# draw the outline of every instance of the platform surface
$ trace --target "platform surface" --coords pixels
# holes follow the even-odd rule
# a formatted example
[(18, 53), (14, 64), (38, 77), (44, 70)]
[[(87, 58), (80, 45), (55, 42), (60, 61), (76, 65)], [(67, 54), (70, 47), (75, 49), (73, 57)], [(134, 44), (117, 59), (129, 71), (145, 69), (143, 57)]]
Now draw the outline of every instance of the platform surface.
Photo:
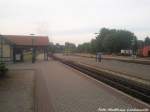
[(134, 77), (145, 80), (150, 82), (150, 65), (146, 65), (134, 63), (130, 63), (124, 62), (113, 60), (101, 60), (103, 61), (99, 63), (98, 64), (94, 58), (90, 58), (75, 56), (69, 56), (71, 55), (66, 56), (61, 54), (56, 54), (56, 56), (57, 56), (64, 59), (71, 60), (76, 61), (74, 62), (79, 62), (93, 66), (99, 68), (106, 69), (116, 72), (120, 72), (128, 75)]
[[(145, 104), (144, 103), (125, 94), (104, 84), (93, 79), (88, 77), (84, 74), (72, 68), (57, 61), (51, 59), (48, 61), (38, 61), (34, 64), (24, 64), (16, 65), (18, 69), (23, 69), (22, 66), (25, 69), (35, 69), (36, 71), (35, 78), (36, 76), (36, 84), (35, 88), (36, 92), (35, 101), (37, 103), (36, 108), (38, 112), (99, 112), (99, 109), (112, 109), (116, 108), (121, 109), (135, 109), (133, 108), (142, 109), (150, 109), (149, 105)], [(13, 65), (12, 69), (15, 68)]]
[(131, 108), (131, 109), (135, 108), (140, 108), (138, 109), (144, 108), (148, 108), (140, 102), (123, 94), (118, 91), (113, 89), (102, 83), (96, 81), (92, 79), (85, 76), (85, 74), (79, 72), (67, 66), (55, 61), (51, 60), (52, 61), (46, 62), (42, 67), (42, 64), (39, 65), (41, 71), (46, 83), (52, 106), (55, 112), (97, 112), (99, 108), (107, 108), (105, 109), (114, 108), (126, 109)]

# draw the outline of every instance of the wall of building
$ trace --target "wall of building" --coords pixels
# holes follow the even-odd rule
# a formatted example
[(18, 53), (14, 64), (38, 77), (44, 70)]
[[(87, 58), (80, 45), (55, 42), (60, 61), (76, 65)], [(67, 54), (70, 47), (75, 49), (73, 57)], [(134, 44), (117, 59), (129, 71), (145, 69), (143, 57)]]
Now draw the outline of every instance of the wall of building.
[(12, 49), (9, 43), (5, 42), (7, 41), (3, 39), (1, 39), (0, 46), (0, 61), (8, 62), (12, 61)]
[(6, 44), (3, 44), (3, 57), (11, 57), (11, 49), (10, 45)]
[(139, 48), (141, 49), (138, 49), (137, 55), (143, 57), (143, 48)]
[(150, 46), (147, 46), (143, 48), (143, 55), (144, 57), (148, 57), (149, 55), (150, 50)]

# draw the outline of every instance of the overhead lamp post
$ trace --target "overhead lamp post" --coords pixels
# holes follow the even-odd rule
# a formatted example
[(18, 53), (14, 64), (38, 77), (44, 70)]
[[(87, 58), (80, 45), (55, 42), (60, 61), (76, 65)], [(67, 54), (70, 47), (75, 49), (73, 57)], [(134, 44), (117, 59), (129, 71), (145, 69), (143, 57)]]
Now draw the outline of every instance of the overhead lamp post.
[(32, 63), (35, 63), (35, 44), (34, 46), (35, 42), (35, 38), (34, 35), (36, 34), (30, 34), (32, 37)]
[(0, 61), (2, 61), (3, 53), (3, 37), (0, 33), (0, 50), (1, 48), (0, 53), (0, 59), (1, 57)]

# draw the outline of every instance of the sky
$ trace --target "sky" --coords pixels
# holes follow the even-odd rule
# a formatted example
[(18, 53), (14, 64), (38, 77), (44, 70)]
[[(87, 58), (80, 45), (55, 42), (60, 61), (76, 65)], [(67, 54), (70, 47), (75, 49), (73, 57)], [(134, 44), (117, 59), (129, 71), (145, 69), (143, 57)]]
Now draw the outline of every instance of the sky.
[(63, 44), (66, 42), (72, 42), (76, 44), (81, 44), (81, 43), (90, 41), (91, 39), (95, 37), (94, 33), (99, 32), (100, 29), (104, 27), (109, 28), (123, 29), (128, 30), (134, 33), (138, 38), (138, 39), (143, 40), (146, 36), (150, 36), (150, 0), (0, 0), (0, 34), (27, 35), (31, 34), (40, 35), (48, 35), (51, 42)]

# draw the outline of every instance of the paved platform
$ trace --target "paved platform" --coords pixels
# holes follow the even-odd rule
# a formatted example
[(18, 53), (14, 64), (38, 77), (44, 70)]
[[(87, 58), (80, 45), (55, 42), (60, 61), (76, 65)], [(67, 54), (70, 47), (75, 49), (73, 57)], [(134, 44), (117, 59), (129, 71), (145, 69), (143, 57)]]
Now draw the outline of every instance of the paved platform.
[(9, 70), (5, 77), (0, 77), (0, 112), (34, 112), (34, 91), (33, 93), (34, 87), (34, 71), (30, 70), (24, 70), (12, 69), (14, 70)]
[(51, 100), (52, 107), (55, 112), (97, 112), (98, 107), (99, 108), (120, 108), (124, 109), (131, 108), (148, 108), (138, 101), (111, 88), (102, 83), (100, 83), (96, 81), (86, 77), (85, 74), (83, 74), (67, 66), (55, 61), (51, 60), (51, 61), (45, 63), (41, 63), (39, 66), (41, 70), (42, 75), (46, 83), (48, 91), (50, 98), (47, 98)]
[(99, 109), (103, 108), (107, 109), (111, 108), (126, 109), (131, 109), (135, 108), (140, 109), (149, 109), (150, 107), (150, 106), (121, 92), (106, 85), (100, 82), (95, 81), (95, 80), (88, 77), (84, 74), (69, 67), (59, 62), (58, 62), (51, 59), (47, 62), (40, 61), (33, 64), (19, 65), (20, 68), (24, 66), (24, 69), (31, 69), (31, 68), (36, 70), (36, 92), (35, 100), (37, 104), (35, 109), (39, 112), (99, 112)]
[(71, 60), (82, 63), (86, 64), (99, 68), (105, 69), (116, 72), (123, 73), (130, 76), (145, 80), (150, 82), (150, 65), (145, 65), (132, 63), (128, 63), (114, 60), (102, 60), (102, 62), (101, 63), (97, 63), (94, 58), (89, 58), (74, 56), (69, 56), (71, 55), (65, 56), (61, 54), (56, 54), (57, 57), (58, 55), (58, 57), (66, 59)]
[[(138, 57), (138, 56), (135, 58), (134, 58), (131, 56), (124, 56), (110, 55), (103, 55), (103, 59), (116, 60), (124, 61), (125, 62), (137, 63), (146, 64), (150, 65), (150, 57)], [(92, 54), (80, 53), (76, 53), (73, 55), (80, 56), (90, 58), (95, 58), (96, 56)]]

